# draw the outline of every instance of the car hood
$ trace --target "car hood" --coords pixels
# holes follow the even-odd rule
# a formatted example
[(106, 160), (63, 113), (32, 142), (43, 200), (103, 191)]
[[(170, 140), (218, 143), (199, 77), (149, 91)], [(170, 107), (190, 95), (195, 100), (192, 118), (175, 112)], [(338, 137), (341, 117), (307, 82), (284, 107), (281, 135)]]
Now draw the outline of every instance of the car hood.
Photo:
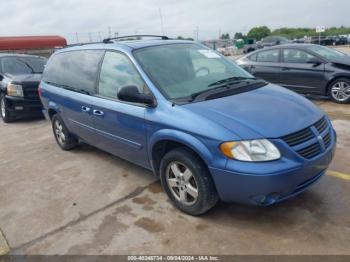
[(19, 83), (34, 82), (40, 82), (42, 74), (17, 74), (19, 75), (6, 74), (7, 77), (13, 82)]
[(192, 112), (202, 116), (229, 130), (243, 139), (268, 138), (277, 138), (303, 129), (311, 125), (320, 119), (324, 114), (320, 109), (307, 99), (293, 92), (281, 87), (269, 83), (267, 86), (251, 91), (230, 96), (201, 102), (187, 104), (183, 106)]
[(350, 56), (345, 56), (336, 58), (329, 59), (329, 60), (331, 63), (342, 64), (350, 66)]

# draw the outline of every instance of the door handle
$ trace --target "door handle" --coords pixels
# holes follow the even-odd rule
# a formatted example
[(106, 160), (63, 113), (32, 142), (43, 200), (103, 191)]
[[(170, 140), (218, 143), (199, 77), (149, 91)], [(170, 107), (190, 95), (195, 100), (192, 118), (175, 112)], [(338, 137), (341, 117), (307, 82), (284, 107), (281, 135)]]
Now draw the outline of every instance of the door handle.
[(97, 116), (101, 116), (100, 117), (104, 116), (104, 112), (99, 110), (93, 110), (93, 114)]
[(82, 106), (81, 109), (82, 112), (89, 113), (90, 112), (90, 108), (85, 106)]

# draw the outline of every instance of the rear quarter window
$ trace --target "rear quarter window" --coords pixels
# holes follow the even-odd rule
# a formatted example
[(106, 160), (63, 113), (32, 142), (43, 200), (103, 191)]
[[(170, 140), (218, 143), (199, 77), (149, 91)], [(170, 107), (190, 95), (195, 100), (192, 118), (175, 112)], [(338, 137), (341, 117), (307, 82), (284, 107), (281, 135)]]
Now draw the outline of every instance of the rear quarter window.
[(43, 76), (43, 81), (48, 82), (54, 85), (61, 86), (65, 86), (77, 89), (86, 91), (92, 94), (95, 92), (95, 84), (97, 77), (98, 67), (103, 55), (104, 51), (100, 50), (81, 50), (77, 51), (71, 51), (59, 53), (53, 56), (49, 61), (45, 68)]

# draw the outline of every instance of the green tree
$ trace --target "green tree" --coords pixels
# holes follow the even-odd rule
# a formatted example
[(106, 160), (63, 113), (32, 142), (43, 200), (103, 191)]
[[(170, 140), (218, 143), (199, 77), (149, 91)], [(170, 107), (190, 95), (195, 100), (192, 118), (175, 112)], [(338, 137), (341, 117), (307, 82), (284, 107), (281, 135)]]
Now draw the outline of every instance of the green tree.
[(237, 39), (235, 40), (240, 39), (244, 39), (244, 35), (240, 32), (236, 32), (234, 36), (234, 39)]
[(227, 34), (222, 34), (220, 37), (221, 40), (229, 40), (230, 38), (230, 37), (229, 33), (225, 33)]
[(250, 38), (254, 38), (258, 40), (260, 40), (265, 37), (270, 35), (271, 34), (271, 30), (266, 26), (261, 26), (259, 27), (255, 27), (250, 30), (247, 35)]

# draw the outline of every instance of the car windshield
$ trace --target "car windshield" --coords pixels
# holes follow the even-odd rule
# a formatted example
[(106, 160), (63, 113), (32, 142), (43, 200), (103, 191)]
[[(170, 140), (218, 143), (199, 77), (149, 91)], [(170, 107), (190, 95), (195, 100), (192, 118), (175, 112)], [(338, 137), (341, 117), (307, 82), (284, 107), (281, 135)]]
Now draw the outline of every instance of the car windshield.
[(134, 51), (134, 56), (144, 70), (153, 82), (167, 98), (172, 100), (189, 97), (199, 93), (208, 91), (231, 81), (238, 81), (244, 79), (250, 79), (254, 77), (242, 69), (233, 62), (217, 54), (216, 52), (198, 44), (170, 44), (143, 48)]
[(6, 57), (1, 60), (1, 64), (2, 70), (4, 73), (15, 74), (25, 74), (42, 73), (44, 69), (44, 65), (46, 64), (47, 60), (47, 59), (40, 57)]
[(333, 49), (327, 47), (316, 45), (308, 47), (308, 49), (327, 59), (338, 58), (346, 56), (347, 55), (343, 53)]

